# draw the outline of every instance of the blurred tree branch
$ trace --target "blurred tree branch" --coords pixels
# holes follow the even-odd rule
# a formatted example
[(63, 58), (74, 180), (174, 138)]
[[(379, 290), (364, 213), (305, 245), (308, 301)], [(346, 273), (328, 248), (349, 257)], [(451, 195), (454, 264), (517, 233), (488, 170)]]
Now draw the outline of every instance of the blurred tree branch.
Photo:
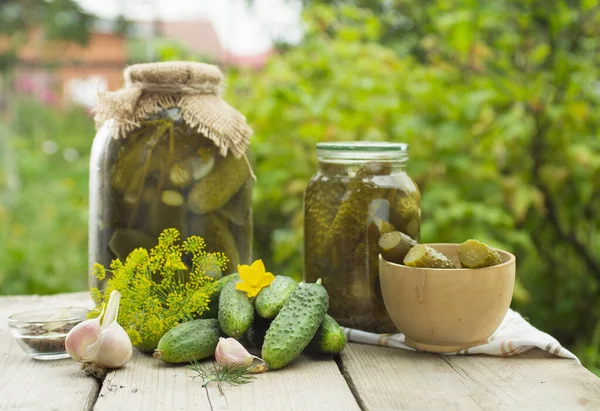
[[(545, 134), (548, 129), (543, 119), (541, 109), (531, 110), (536, 124), (536, 130), (531, 141), (531, 154), (533, 161), (532, 173), (534, 182), (543, 195), (545, 205), (550, 222), (558, 238), (562, 240), (567, 244), (571, 246), (576, 253), (582, 258), (590, 272), (600, 281), (600, 262), (596, 261), (591, 250), (587, 248), (585, 244), (579, 240), (575, 230), (567, 230), (561, 222), (558, 212), (558, 206), (549, 188), (545, 183), (541, 176), (541, 169), (544, 163), (543, 157), (546, 150), (544, 144)], [(543, 252), (543, 250), (538, 251)]]

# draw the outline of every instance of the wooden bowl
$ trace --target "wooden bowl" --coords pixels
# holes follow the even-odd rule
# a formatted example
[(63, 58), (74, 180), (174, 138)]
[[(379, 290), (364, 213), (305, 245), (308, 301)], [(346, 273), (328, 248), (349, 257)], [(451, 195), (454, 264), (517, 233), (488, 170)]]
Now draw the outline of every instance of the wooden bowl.
[[(510, 305), (514, 287), (516, 264), (515, 256), (508, 252), (498, 250), (502, 259), (502, 264), (489, 267), (474, 269), (461, 268), (449, 269), (414, 268), (389, 262), (379, 257), (380, 282), (384, 301), (387, 311), (397, 328), (405, 335), (407, 345), (419, 350), (434, 352), (453, 352), (484, 343), (493, 334), (504, 318)], [(459, 267), (458, 250), (460, 244), (427, 244), (443, 253)]]

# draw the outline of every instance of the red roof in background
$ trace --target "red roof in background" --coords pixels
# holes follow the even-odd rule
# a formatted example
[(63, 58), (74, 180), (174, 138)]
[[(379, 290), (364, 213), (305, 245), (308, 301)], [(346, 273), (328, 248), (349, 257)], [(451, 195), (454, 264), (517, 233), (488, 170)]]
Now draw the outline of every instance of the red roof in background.
[[(123, 37), (115, 34), (102, 33), (98, 32), (91, 32), (89, 40), (87, 44), (83, 46), (74, 42), (66, 41), (52, 41), (45, 39), (41, 30), (36, 29), (29, 34), (24, 46), (19, 49), (19, 59), (23, 62), (40, 62), (44, 63), (53, 62), (60, 62), (64, 64), (72, 62), (84, 63), (89, 65), (96, 64), (120, 66), (124, 66), (126, 61), (126, 52), (125, 41)], [(0, 52), (8, 48), (10, 44), (9, 38), (5, 36), (0, 36)]]
[(245, 67), (261, 68), (272, 53), (271, 50), (257, 54), (240, 56), (228, 52), (222, 44), (213, 25), (209, 20), (203, 19), (192, 21), (160, 21), (156, 23), (147, 21), (138, 21), (133, 24), (141, 31), (145, 31), (150, 29), (153, 24), (155, 24), (162, 37), (177, 41), (194, 52), (212, 58), (218, 62), (224, 64)]
[(194, 52), (208, 55), (219, 61), (223, 61), (225, 56), (226, 52), (211, 22), (206, 20), (199, 20), (197, 21), (178, 21), (160, 22), (160, 30), (162, 35), (167, 38), (179, 41)]
[(227, 53), (224, 60), (224, 64), (240, 67), (253, 68), (259, 68), (265, 65), (265, 64), (268, 59), (274, 52), (273, 50), (269, 50), (262, 53), (257, 54), (253, 55), (240, 56)]

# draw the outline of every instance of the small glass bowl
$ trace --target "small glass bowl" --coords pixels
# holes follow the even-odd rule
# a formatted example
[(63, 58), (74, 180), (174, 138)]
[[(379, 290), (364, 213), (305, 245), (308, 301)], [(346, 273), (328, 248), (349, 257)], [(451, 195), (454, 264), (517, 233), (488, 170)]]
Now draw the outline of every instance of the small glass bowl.
[(74, 326), (86, 320), (86, 316), (90, 310), (79, 307), (64, 307), (62, 308), (49, 308), (24, 312), (12, 315), (8, 319), (8, 323), (12, 334), (17, 340), (22, 349), (30, 356), (35, 359), (42, 360), (50, 360), (68, 358), (69, 356), (65, 348), (65, 340), (68, 333)]

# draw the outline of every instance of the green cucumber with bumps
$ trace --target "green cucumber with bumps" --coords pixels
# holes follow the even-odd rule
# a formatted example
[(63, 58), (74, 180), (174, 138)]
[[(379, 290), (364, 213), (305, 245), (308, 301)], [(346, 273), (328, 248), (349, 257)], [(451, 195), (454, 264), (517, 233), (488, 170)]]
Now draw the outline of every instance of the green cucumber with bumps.
[(255, 307), (258, 315), (263, 318), (268, 319), (274, 319), (297, 286), (299, 284), (290, 277), (277, 275), (270, 285), (262, 289), (258, 294), (255, 301)]
[(236, 289), (236, 284), (240, 281), (231, 281), (224, 286), (219, 299), (218, 319), (221, 329), (226, 335), (237, 339), (242, 337), (250, 327), (254, 320), (254, 305), (245, 292)]
[(240, 279), (238, 272), (233, 274), (227, 275), (202, 287), (202, 291), (207, 293), (210, 299), (208, 306), (208, 310), (204, 311), (201, 317), (204, 318), (218, 318), (219, 303), (220, 297), (222, 290), (227, 283), (234, 281), (239, 281)]
[(214, 355), (221, 333), (218, 321), (215, 319), (198, 319), (182, 323), (173, 328), (162, 336), (153, 355), (156, 358), (169, 363), (180, 363), (203, 359)]
[(344, 349), (347, 343), (347, 339), (340, 325), (330, 316), (326, 314), (324, 319), (312, 340), (307, 347), (307, 351), (312, 353), (333, 354), (338, 354)]
[(300, 283), (293, 292), (271, 324), (266, 334), (262, 350), (262, 359), (267, 362), (269, 369), (275, 370), (284, 367), (298, 357), (314, 337), (326, 314), (329, 303), (329, 297), (319, 278), (316, 283)]

